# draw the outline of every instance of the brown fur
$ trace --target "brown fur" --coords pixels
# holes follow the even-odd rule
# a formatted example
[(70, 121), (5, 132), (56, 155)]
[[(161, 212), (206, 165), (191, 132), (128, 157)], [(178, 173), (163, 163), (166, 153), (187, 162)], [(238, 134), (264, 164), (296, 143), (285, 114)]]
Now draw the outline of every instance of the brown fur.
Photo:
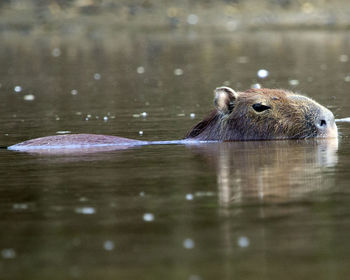
[[(222, 103), (229, 97), (221, 97), (228, 88), (223, 88), (216, 89), (216, 96), (215, 102), (217, 109), (212, 112), (205, 118), (191, 129), (184, 138), (188, 139), (229, 141), (238, 140), (289, 139), (295, 139), (317, 137), (324, 137), (335, 136), (337, 133), (333, 114), (327, 109), (316, 102), (308, 98), (288, 91), (277, 89), (250, 89), (244, 92), (237, 93), (230, 89), (234, 94), (231, 95), (230, 103), (227, 102), (227, 108), (222, 108)], [(254, 104), (262, 104), (270, 108), (258, 113), (253, 107)], [(326, 125), (320, 127), (322, 120), (327, 121), (327, 128)], [(216, 100), (217, 98), (221, 98), (223, 100)]]

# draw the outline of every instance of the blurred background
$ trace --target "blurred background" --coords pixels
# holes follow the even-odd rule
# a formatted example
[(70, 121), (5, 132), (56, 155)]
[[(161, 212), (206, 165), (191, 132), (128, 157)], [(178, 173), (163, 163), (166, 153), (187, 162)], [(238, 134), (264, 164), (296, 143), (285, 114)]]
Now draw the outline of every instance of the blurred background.
[(298, 0), (294, 1), (288, 0), (222, 0), (188, 1), (184, 0), (174, 1), (166, 1), (146, 0), (142, 1), (104, 0), (52, 0), (48, 1), (32, 0), (1, 0), (1, 31), (17, 31), (24, 34), (54, 34), (66, 37), (98, 33), (102, 36), (109, 36), (118, 30), (127, 28), (145, 31), (186, 30), (194, 25), (199, 30), (222, 31), (253, 30), (272, 29), (323, 28), (344, 29), (349, 27), (349, 15), (350, 10), (348, 1), (342, 0), (331, 1), (325, 0)]

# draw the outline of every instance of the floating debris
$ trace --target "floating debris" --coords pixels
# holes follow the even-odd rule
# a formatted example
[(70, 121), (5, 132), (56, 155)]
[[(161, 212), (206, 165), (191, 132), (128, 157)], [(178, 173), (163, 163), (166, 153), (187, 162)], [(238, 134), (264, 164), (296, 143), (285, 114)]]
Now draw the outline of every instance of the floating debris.
[(72, 96), (73, 95), (77, 95), (78, 94), (78, 90), (74, 89), (72, 90), (71, 91)]
[(104, 242), (103, 246), (105, 250), (109, 251), (113, 250), (115, 246), (113, 241), (109, 240), (108, 240)]
[(177, 76), (179, 76), (183, 75), (184, 71), (182, 69), (178, 68), (174, 70), (174, 74)]
[(348, 74), (348, 75), (344, 77), (344, 81), (346, 82), (350, 82), (350, 74)]
[(140, 116), (140, 114), (133, 114), (132, 116), (135, 118), (139, 118)]
[(262, 69), (258, 70), (257, 74), (259, 78), (263, 79), (267, 77), (268, 77), (269, 73), (269, 71), (265, 69)]
[(14, 249), (10, 248), (6, 248), (6, 249), (1, 250), (1, 254), (4, 259), (12, 259), (16, 257), (16, 253)]
[(190, 14), (189, 16), (188, 14), (187, 20), (188, 24), (194, 25), (198, 23), (199, 19), (199, 17), (195, 14)]
[(75, 212), (79, 214), (89, 215), (93, 214), (97, 213), (96, 212), (95, 208), (91, 207), (79, 207), (75, 209)]
[(28, 95), (24, 95), (24, 97), (23, 97), (25, 101), (32, 101), (36, 98), (35, 97), (33, 94), (26, 94)]
[(139, 196), (144, 197), (145, 195), (145, 191), (144, 193), (143, 191), (139, 193)]
[(195, 243), (192, 239), (188, 238), (186, 238), (183, 242), (183, 244), (184, 248), (189, 249), (193, 249), (195, 247)]
[(154, 215), (151, 213), (145, 213), (143, 216), (143, 220), (147, 222), (155, 221), (154, 220)]
[(299, 85), (299, 81), (300, 80), (292, 79), (288, 81), (291, 86), (295, 86)]
[(180, 113), (176, 115), (179, 117), (184, 117), (186, 115), (184, 113)]
[(100, 80), (101, 78), (101, 74), (99, 73), (95, 73), (94, 76), (95, 81), (96, 80)]
[(194, 197), (193, 194), (189, 194), (191, 193), (187, 194), (186, 194), (185, 198), (186, 196), (186, 200), (193, 200)]
[(337, 119), (334, 121), (339, 122), (350, 122), (350, 117), (346, 117), (348, 118)]
[(245, 236), (241, 236), (240, 238), (239, 236), (237, 243), (239, 247), (244, 248), (248, 247), (250, 244), (249, 238)]
[(22, 91), (22, 87), (18, 85), (14, 87), (14, 91), (17, 93)]
[(137, 66), (137, 73), (139, 74), (143, 74), (145, 72), (145, 68), (143, 66), (139, 66), (138, 68)]

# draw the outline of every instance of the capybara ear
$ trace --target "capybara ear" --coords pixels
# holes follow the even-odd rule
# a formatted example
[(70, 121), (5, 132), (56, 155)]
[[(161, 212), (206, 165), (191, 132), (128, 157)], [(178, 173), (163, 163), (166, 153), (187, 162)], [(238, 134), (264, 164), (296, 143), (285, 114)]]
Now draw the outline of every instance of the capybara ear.
[(234, 107), (235, 100), (237, 99), (238, 95), (234, 90), (228, 87), (222, 86), (224, 87), (219, 87), (214, 90), (215, 94), (214, 103), (217, 109), (221, 112), (225, 114), (231, 113), (231, 112)]

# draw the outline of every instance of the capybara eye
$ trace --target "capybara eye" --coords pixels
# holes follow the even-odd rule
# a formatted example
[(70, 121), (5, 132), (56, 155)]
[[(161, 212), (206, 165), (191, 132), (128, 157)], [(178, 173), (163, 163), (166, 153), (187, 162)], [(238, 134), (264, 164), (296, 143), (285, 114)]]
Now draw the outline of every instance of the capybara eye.
[(252, 105), (253, 109), (258, 112), (262, 112), (266, 110), (271, 109), (271, 107), (269, 106), (264, 105), (260, 103), (255, 103), (257, 104)]

